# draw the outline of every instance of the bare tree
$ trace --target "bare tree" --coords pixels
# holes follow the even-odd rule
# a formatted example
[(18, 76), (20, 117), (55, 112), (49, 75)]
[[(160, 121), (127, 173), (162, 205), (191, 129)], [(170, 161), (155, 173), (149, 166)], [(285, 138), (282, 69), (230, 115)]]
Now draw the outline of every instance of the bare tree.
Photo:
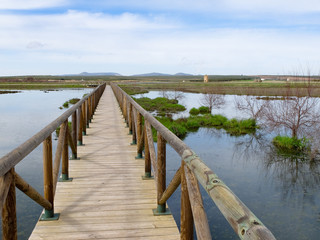
[(292, 137), (298, 137), (302, 135), (306, 135), (307, 131), (313, 128), (318, 128), (320, 121), (320, 114), (318, 110), (319, 104), (319, 98), (314, 98), (309, 96), (310, 88), (307, 96), (301, 96), (301, 89), (296, 87), (296, 94), (287, 95), (284, 99), (280, 101), (276, 100), (272, 101), (268, 101), (264, 108), (263, 115), (266, 122), (270, 127), (275, 128), (283, 127), (291, 131)]
[(266, 102), (264, 101), (259, 100), (255, 97), (250, 96), (247, 96), (243, 97), (235, 97), (235, 100), (234, 100), (236, 108), (241, 111), (243, 112), (251, 118), (256, 120), (261, 119), (263, 115), (263, 111), (266, 105)]
[(173, 99), (179, 101), (183, 99), (185, 97), (183, 92), (179, 91), (175, 89), (173, 92), (171, 92), (168, 94), (170, 99)]
[(225, 103), (225, 96), (223, 95), (215, 94), (211, 91), (207, 91), (207, 92), (203, 94), (202, 98), (200, 99), (200, 103), (204, 105), (205, 106), (209, 107), (209, 111), (211, 112), (213, 108), (218, 108), (222, 107)]

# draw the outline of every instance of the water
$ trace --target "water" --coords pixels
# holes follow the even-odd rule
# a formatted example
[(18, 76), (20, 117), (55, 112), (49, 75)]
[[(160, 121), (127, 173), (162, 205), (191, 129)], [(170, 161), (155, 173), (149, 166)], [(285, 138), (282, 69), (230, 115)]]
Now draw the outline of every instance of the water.
[[(261, 129), (253, 136), (248, 135), (237, 137), (231, 136), (221, 130), (201, 128), (195, 133), (189, 133), (184, 140), (200, 157), (227, 185), (272, 232), (277, 239), (319, 239), (320, 231), (320, 166), (319, 161), (302, 161), (298, 158), (287, 156), (279, 156), (271, 144), (271, 139), (275, 136), (274, 132), (268, 133)], [(236, 235), (205, 191), (201, 188), (202, 195), (213, 239), (237, 239)], [(179, 167), (181, 160), (177, 154), (172, 148), (167, 147), (167, 185)], [(235, 117), (240, 118), (246, 117), (234, 108), (234, 99), (243, 97), (228, 95), (226, 99), (226, 105), (223, 109), (213, 110), (214, 114), (221, 113), (229, 118)], [(185, 93), (181, 102), (186, 106), (187, 110), (178, 116), (188, 116), (188, 112), (191, 108), (200, 106), (201, 94)], [(167, 201), (176, 221), (180, 224), (180, 189)], [(160, 92), (153, 91), (143, 96), (154, 98), (163, 95)]]
[[(63, 113), (66, 109), (60, 110), (59, 107), (66, 101), (72, 98), (82, 98), (83, 95), (92, 91), (92, 89), (68, 89), (70, 90), (50, 91), (29, 90), (14, 94), (0, 94), (0, 110), (1, 114), (0, 121), (0, 156), (3, 156), (27, 140)], [(31, 233), (40, 215), (42, 208), (17, 189), (16, 191), (17, 197), (17, 207), (18, 239), (27, 239)], [(42, 145), (42, 144), (31, 153), (16, 166), (15, 171), (41, 194), (43, 194)], [(57, 141), (53, 141), (53, 152), (55, 152)], [(55, 134), (53, 134), (53, 139), (55, 139)]]
[[(278, 156), (270, 144), (273, 134), (268, 134), (262, 130), (258, 131), (254, 137), (249, 135), (238, 137), (233, 137), (220, 130), (202, 128), (194, 133), (189, 133), (184, 140), (201, 158), (231, 189), (273, 233), (277, 239), (319, 239), (320, 229), (320, 173), (319, 162), (302, 162), (298, 159), (288, 157)], [(4, 155), (22, 143), (48, 124), (64, 111), (57, 108), (72, 97), (80, 97), (92, 89), (67, 90), (44, 93), (43, 91), (26, 91), (16, 94), (0, 95), (0, 156)], [(30, 234), (42, 210), (39, 206), (23, 194), (17, 190), (17, 206), (19, 239), (26, 239)], [(41, 193), (43, 192), (42, 153), (42, 145), (36, 149), (25, 159), (17, 165), (16, 170), (22, 177)], [(213, 239), (236, 239), (238, 238), (212, 201), (201, 187), (204, 203)], [(167, 185), (180, 165), (181, 160), (174, 150), (167, 146)], [(226, 106), (222, 109), (214, 110), (214, 113), (222, 113), (228, 117), (246, 117), (234, 109), (234, 96), (226, 96)], [(182, 102), (188, 109), (180, 116), (187, 116), (189, 110), (193, 107), (200, 107), (201, 94), (185, 93)], [(167, 201), (176, 221), (180, 225), (180, 192), (179, 190)], [(161, 92), (150, 92), (144, 96), (156, 97), (161, 96)], [(54, 149), (57, 141), (53, 141)]]

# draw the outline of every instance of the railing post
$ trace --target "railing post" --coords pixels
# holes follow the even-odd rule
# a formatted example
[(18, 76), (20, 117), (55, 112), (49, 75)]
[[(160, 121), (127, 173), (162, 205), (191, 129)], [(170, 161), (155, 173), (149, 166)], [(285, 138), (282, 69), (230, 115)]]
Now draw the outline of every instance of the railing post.
[(133, 128), (133, 123), (134, 125), (133, 120), (133, 114), (132, 105), (129, 101), (129, 112), (128, 116), (129, 132), (130, 136), (133, 132), (132, 130)]
[(90, 113), (89, 108), (89, 98), (85, 101), (86, 107), (86, 127), (89, 128)]
[(143, 178), (141, 179), (154, 179), (151, 176), (151, 160), (149, 148), (147, 135), (146, 130), (146, 123), (145, 121), (144, 130), (144, 142), (145, 158), (145, 175), (141, 177)]
[(82, 116), (83, 122), (82, 131), (82, 135), (85, 136), (86, 134), (86, 113), (85, 100), (82, 104)]
[(6, 174), (10, 174), (12, 175), (12, 179), (10, 185), (7, 196), (2, 209), (2, 239), (5, 240), (12, 240), (10, 239), (16, 240), (17, 238), (17, 228), (16, 207), (16, 202), (15, 183), (14, 172), (14, 168), (13, 168)]
[[(136, 126), (135, 123), (135, 119), (133, 115), (134, 107), (132, 107), (131, 110), (130, 114), (131, 116), (131, 122), (130, 120), (131, 124), (132, 140), (131, 146), (132, 145), (136, 145), (137, 143), (136, 128), (135, 130)], [(130, 106), (132, 106), (131, 104), (130, 102)]]
[(92, 98), (91, 95), (88, 99), (88, 106), (89, 112), (88, 110), (89, 114), (89, 118), (88, 116), (89, 122), (90, 123), (91, 123), (92, 113)]
[(143, 133), (144, 133), (142, 127), (142, 114), (141, 116), (140, 112), (136, 111), (137, 119), (137, 155), (136, 159), (141, 159), (143, 158), (142, 154), (143, 148), (143, 144), (144, 140)]
[(181, 225), (180, 234), (180, 239), (183, 240), (192, 240), (193, 238), (193, 218), (191, 206), (188, 191), (184, 167), (185, 164), (183, 160), (181, 162), (181, 210), (180, 227)]
[(74, 146), (75, 150), (76, 151), (72, 153), (72, 159), (77, 159), (77, 111), (75, 111), (72, 115), (72, 139)]
[(126, 125), (127, 123), (127, 128), (129, 126), (128, 122), (127, 109), (127, 105), (126, 96), (123, 95), (123, 113), (125, 120)]
[(53, 186), (52, 155), (52, 142), (51, 133), (43, 142), (43, 164), (44, 184), (44, 195), (45, 199), (49, 201), (52, 205), (52, 210), (49, 210), (45, 209), (44, 212), (40, 218), (40, 220), (45, 221), (52, 220), (56, 220), (59, 218), (59, 214), (54, 214), (54, 199)]
[(82, 137), (83, 129), (83, 125), (82, 110), (81, 105), (78, 110), (78, 120), (79, 124), (78, 125), (78, 146), (84, 145), (83, 144), (83, 135)]
[(71, 177), (70, 179), (69, 176), (69, 166), (68, 147), (69, 149), (68, 142), (68, 130), (69, 132), (68, 125), (68, 121), (67, 119), (65, 123), (66, 125), (66, 133), (64, 137), (64, 141), (62, 153), (62, 169), (61, 173), (62, 173), (61, 177), (61, 181), (65, 182), (66, 181), (72, 181)]
[(166, 215), (171, 214), (169, 210), (170, 209), (166, 209), (166, 203), (160, 204), (159, 202), (166, 188), (166, 142), (165, 140), (161, 135), (159, 131), (157, 133), (157, 209), (153, 210), (154, 215)]

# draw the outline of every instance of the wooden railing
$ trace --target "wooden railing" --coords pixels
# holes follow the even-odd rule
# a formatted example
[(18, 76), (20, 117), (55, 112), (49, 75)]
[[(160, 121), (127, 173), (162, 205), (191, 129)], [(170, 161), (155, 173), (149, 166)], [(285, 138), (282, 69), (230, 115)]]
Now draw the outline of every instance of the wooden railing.
[[(54, 198), (56, 186), (58, 179), (61, 161), (62, 162), (61, 173), (61, 181), (70, 181), (69, 176), (68, 162), (69, 160), (68, 147), (72, 148), (72, 158), (77, 160), (77, 145), (83, 145), (83, 140), (82, 136), (86, 134), (86, 129), (90, 123), (100, 98), (105, 88), (105, 84), (99, 86), (93, 91), (82, 99), (71, 108), (65, 112), (59, 117), (35, 135), (18, 147), (0, 159), (0, 205), (2, 212), (2, 239), (17, 239), (16, 202), (15, 186), (44, 208), (44, 213), (39, 220), (53, 220), (58, 218), (58, 214), (54, 212)], [(14, 169), (16, 165), (38, 146), (41, 144), (43, 142), (43, 161), (44, 183), (44, 197), (39, 193), (16, 173)], [(52, 154), (52, 133), (60, 126), (58, 141), (53, 163)], [(72, 127), (71, 134), (68, 128), (68, 118), (72, 117)]]
[[(129, 128), (129, 133), (132, 133), (132, 144), (137, 143), (137, 158), (142, 158), (144, 146), (145, 174), (144, 178), (147, 179), (151, 177), (151, 170), (153, 170), (157, 189), (157, 209), (155, 209), (154, 214), (167, 214), (166, 202), (177, 188), (181, 184), (181, 239), (193, 239), (193, 229), (195, 225), (196, 234), (198, 239), (211, 239), (211, 235), (198, 184), (200, 183), (217, 206), (238, 236), (242, 239), (276, 239), (273, 235), (253, 213), (241, 201), (205, 163), (182, 141), (139, 105), (116, 84), (111, 83), (112, 88), (118, 101), (125, 120)], [(182, 157), (181, 166), (177, 171), (166, 189), (166, 142)], [(152, 126), (157, 132), (157, 151), (155, 150), (152, 133)], [(145, 120), (143, 125), (142, 116)]]

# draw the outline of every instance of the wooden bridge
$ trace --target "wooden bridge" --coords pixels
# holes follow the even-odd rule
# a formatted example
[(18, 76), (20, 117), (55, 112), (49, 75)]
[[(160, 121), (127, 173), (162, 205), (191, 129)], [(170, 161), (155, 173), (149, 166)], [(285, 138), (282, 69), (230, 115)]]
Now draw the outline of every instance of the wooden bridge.
[[(154, 117), (143, 109), (116, 85), (106, 86), (104, 83), (53, 122), (23, 144), (0, 159), (0, 205), (2, 209), (2, 221), (3, 239), (17, 239), (17, 232), (15, 202), (15, 186), (45, 208), (32, 234), (29, 239), (192, 239), (194, 226), (198, 239), (212, 239), (198, 184), (202, 185), (241, 239), (274, 239), (273, 235), (263, 224), (199, 158), (188, 146), (157, 121)], [(27, 183), (14, 171), (14, 167), (26, 156), (43, 142), (44, 196), (40, 194)], [(170, 144), (182, 158), (181, 165), (170, 183), (166, 185), (166, 144)], [(180, 233), (165, 201), (167, 201), (181, 183), (181, 218)], [(57, 149), (53, 157), (51, 135), (59, 125), (60, 129)], [(157, 131), (157, 150), (153, 144), (152, 127)], [(72, 122), (72, 129), (68, 129), (68, 117)], [(69, 161), (69, 147), (72, 151), (72, 157)]]

